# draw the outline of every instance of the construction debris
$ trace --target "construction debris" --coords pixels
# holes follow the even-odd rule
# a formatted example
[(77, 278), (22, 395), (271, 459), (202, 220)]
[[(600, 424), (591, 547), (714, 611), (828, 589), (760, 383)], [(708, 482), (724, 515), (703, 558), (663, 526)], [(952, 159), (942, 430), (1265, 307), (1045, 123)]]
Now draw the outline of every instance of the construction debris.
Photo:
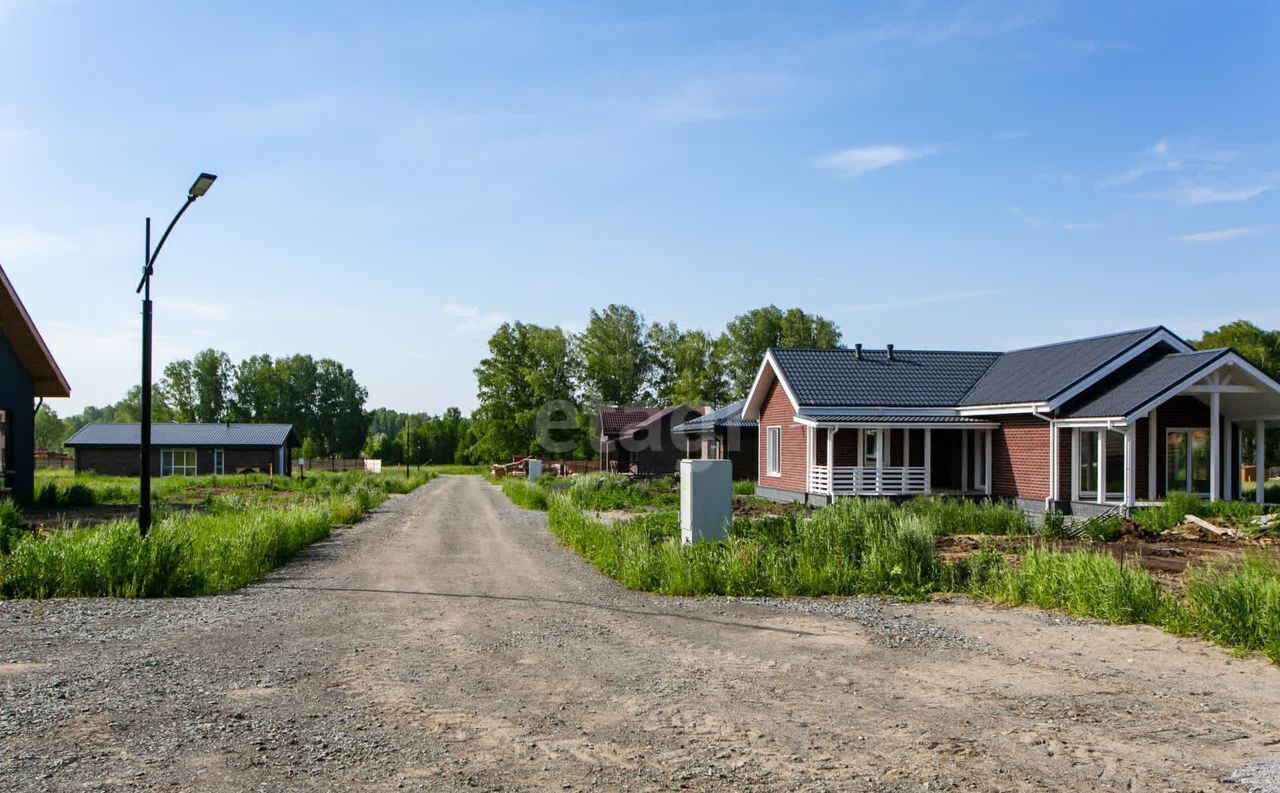
[(1184, 517), (1186, 521), (1195, 525), (1218, 536), (1229, 537), (1235, 537), (1239, 535), (1233, 530), (1220, 527), (1192, 514), (1188, 514)]

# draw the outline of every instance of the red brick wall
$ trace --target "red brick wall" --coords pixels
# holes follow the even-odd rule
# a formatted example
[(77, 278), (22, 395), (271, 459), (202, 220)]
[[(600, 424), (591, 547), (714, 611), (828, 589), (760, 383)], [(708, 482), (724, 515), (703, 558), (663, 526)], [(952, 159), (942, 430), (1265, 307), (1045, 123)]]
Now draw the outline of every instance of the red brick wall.
[(1049, 436), (1048, 421), (1038, 417), (1016, 415), (1000, 418), (1001, 428), (992, 432), (992, 492), (994, 496), (1030, 499), (1045, 499), (1049, 494)]
[[(759, 424), (759, 484), (764, 487), (806, 492), (806, 429), (794, 420), (795, 410), (780, 383), (775, 381), (763, 404)], [(781, 428), (781, 447), (780, 452), (781, 476), (772, 476), (767, 473), (768, 460), (767, 456), (768, 428), (777, 425)]]

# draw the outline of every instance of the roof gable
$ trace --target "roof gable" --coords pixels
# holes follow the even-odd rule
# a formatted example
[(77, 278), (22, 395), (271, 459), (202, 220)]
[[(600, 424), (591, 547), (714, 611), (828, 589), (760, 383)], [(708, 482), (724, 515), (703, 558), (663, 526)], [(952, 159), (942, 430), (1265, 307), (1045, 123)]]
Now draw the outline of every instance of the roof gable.
[(70, 397), (69, 385), (3, 269), (0, 266), (0, 331), (8, 341), (21, 364), (31, 378), (35, 397)]
[(602, 435), (619, 435), (632, 426), (648, 419), (659, 411), (659, 408), (643, 407), (600, 407), (598, 417), (599, 428)]
[[(152, 445), (158, 447), (246, 447), (275, 447), (287, 444), (293, 446), (299, 445), (291, 424), (230, 424), (154, 423), (152, 427)], [(85, 425), (66, 441), (65, 445), (72, 447), (107, 446), (140, 446), (140, 423), (98, 423)]]
[(958, 404), (964, 406), (1051, 403), (1068, 399), (1110, 372), (1110, 367), (1121, 365), (1134, 355), (1159, 344), (1165, 344), (1170, 352), (1185, 352), (1191, 349), (1185, 342), (1162, 326), (1147, 328), (1023, 349), (1004, 353), (999, 358)]
[(684, 434), (703, 432), (708, 432), (719, 429), (740, 428), (756, 428), (758, 424), (757, 420), (746, 419), (742, 417), (743, 410), (747, 402), (745, 398), (698, 417), (689, 420), (673, 428), (674, 432)]

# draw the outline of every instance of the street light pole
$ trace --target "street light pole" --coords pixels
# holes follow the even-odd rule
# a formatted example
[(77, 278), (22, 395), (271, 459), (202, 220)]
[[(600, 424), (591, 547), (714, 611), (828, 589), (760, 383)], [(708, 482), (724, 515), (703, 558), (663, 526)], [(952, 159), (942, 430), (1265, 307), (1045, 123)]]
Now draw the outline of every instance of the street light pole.
[(202, 172), (190, 188), (186, 201), (170, 223), (153, 251), (151, 247), (151, 218), (146, 218), (144, 272), (136, 291), (143, 294), (141, 390), (140, 443), (140, 482), (138, 515), (140, 534), (145, 537), (152, 524), (151, 503), (151, 470), (150, 465), (152, 430), (152, 305), (150, 284), (155, 261), (177, 222), (196, 199), (206, 194), (217, 176)]

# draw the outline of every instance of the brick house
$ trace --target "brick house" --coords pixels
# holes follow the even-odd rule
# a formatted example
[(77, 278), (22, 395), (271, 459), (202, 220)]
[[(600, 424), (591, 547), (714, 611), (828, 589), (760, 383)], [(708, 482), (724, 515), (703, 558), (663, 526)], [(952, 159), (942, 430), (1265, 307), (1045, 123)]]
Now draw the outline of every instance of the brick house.
[(1241, 498), (1243, 433), (1259, 436), (1280, 423), (1280, 385), (1230, 349), (1199, 351), (1162, 326), (1000, 353), (920, 350), (770, 349), (764, 358), (741, 415), (759, 422), (758, 494), (776, 500), (827, 503), (837, 496), (907, 496), (935, 492), (1008, 499), (1026, 508), (1087, 515), (1161, 499), (1174, 489), (1195, 492), (1212, 499)]
[(758, 422), (742, 418), (742, 412), (747, 400), (743, 399), (715, 410), (711, 410), (674, 427), (673, 432), (677, 439), (684, 438), (685, 457), (693, 459), (723, 459), (731, 461), (733, 480), (750, 480), (756, 478), (758, 470)]
[(685, 450), (683, 442), (677, 440), (673, 432), (674, 427), (699, 415), (699, 411), (685, 404), (666, 408), (601, 408), (598, 419), (600, 443), (600, 471), (634, 474), (648, 476), (664, 476), (676, 474)]
[(4, 271), (0, 267), (0, 480), (0, 494), (10, 495), (20, 503), (27, 504), (32, 500), (34, 487), (36, 399), (70, 397), (70, 389), (68, 383)]
[[(158, 423), (152, 425), (151, 473), (156, 476), (226, 474), (249, 472), (272, 473), (288, 476), (292, 473), (292, 450), (301, 445), (291, 424), (226, 424)], [(64, 443), (75, 452), (75, 470), (111, 475), (138, 476), (140, 467), (140, 425), (136, 423), (98, 423), (84, 426)]]

